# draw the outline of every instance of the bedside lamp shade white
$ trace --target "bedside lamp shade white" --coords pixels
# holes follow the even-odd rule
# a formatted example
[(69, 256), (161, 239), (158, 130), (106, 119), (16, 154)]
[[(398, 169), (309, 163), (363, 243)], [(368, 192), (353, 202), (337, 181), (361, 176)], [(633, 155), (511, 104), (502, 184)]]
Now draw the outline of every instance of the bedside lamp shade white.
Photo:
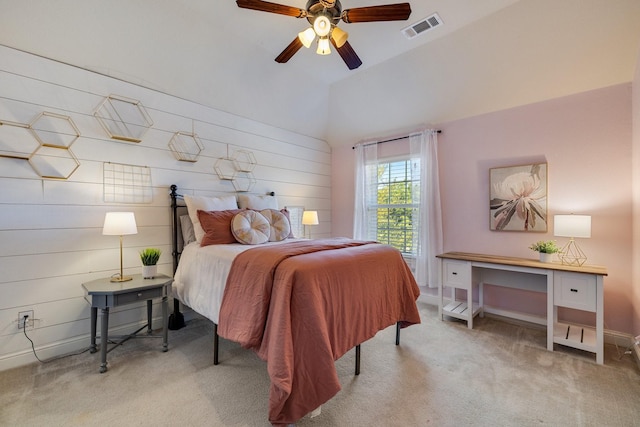
[[(303, 213), (302, 220), (302, 224), (306, 227), (304, 228), (308, 228), (308, 226), (317, 225), (319, 224), (318, 215), (317, 211), (304, 211)], [(309, 239), (311, 236), (310, 230), (308, 234), (308, 235)]]
[(108, 212), (105, 216), (102, 235), (118, 235), (120, 238), (120, 274), (111, 278), (111, 282), (122, 282), (132, 280), (132, 277), (123, 276), (123, 235), (137, 234), (137, 228), (134, 213), (132, 212)]
[(586, 262), (587, 258), (583, 251), (580, 249), (575, 241), (575, 238), (591, 238), (591, 216), (587, 215), (578, 215), (570, 214), (568, 215), (554, 215), (554, 235), (560, 237), (570, 237), (569, 242), (560, 250), (560, 257), (563, 264), (582, 266)]

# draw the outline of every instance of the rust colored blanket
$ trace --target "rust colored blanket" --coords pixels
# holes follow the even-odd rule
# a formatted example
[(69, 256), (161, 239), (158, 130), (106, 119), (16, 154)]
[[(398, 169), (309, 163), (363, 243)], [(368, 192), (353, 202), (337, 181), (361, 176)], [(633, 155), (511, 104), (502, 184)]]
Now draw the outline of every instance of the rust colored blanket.
[(254, 248), (239, 254), (234, 260), (229, 274), (221, 308), (218, 332), (220, 336), (240, 343), (243, 347), (253, 349), (266, 363), (271, 382), (269, 398), (269, 421), (275, 425), (293, 423), (331, 398), (341, 389), (334, 362), (350, 349), (372, 337), (379, 331), (400, 321), (404, 327), (421, 322), (416, 305), (419, 289), (408, 267), (397, 250), (386, 245), (345, 239), (324, 239), (320, 240), (291, 242), (283, 245)]

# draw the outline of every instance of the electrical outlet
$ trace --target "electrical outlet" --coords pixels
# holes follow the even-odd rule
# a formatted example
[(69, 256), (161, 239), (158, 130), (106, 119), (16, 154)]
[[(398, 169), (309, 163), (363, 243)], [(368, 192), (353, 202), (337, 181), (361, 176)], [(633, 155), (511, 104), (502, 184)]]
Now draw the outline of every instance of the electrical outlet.
[(19, 329), (23, 329), (25, 325), (25, 316), (27, 316), (27, 327), (33, 327), (34, 316), (34, 312), (33, 310), (29, 310), (27, 311), (23, 311), (18, 313), (18, 327)]

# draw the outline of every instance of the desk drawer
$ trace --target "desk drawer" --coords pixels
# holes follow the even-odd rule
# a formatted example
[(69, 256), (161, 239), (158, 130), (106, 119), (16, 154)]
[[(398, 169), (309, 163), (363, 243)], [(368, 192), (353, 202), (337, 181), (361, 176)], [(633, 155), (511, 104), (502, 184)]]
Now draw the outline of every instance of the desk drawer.
[(554, 305), (559, 306), (594, 312), (596, 311), (596, 276), (592, 275), (566, 272), (554, 272)]
[(463, 289), (469, 289), (471, 286), (471, 263), (466, 261), (443, 260), (443, 285)]
[(118, 294), (114, 295), (113, 306), (115, 306), (132, 303), (138, 301), (144, 301), (149, 299), (158, 298), (162, 297), (162, 286), (157, 288)]

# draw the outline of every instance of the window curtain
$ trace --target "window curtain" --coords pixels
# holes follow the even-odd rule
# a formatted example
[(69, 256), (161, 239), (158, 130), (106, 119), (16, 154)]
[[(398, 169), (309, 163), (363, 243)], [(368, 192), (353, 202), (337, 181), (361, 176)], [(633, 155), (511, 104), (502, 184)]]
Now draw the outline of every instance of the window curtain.
[(425, 130), (410, 134), (410, 156), (412, 168), (412, 179), (416, 180), (419, 178), (420, 188), (413, 191), (414, 202), (421, 207), (415, 214), (418, 218), (412, 218), (414, 245), (417, 249), (417, 255), (415, 273), (417, 283), (422, 286), (437, 287), (439, 279), (439, 271), (436, 256), (443, 252), (442, 218), (439, 185), (439, 179), (437, 149), (437, 130)]
[(366, 208), (371, 204), (375, 204), (377, 200), (376, 186), (370, 184), (377, 182), (377, 143), (369, 143), (367, 144), (359, 144), (355, 147), (356, 157), (355, 201), (354, 218), (354, 239), (363, 240), (375, 240), (377, 233), (377, 216)]

